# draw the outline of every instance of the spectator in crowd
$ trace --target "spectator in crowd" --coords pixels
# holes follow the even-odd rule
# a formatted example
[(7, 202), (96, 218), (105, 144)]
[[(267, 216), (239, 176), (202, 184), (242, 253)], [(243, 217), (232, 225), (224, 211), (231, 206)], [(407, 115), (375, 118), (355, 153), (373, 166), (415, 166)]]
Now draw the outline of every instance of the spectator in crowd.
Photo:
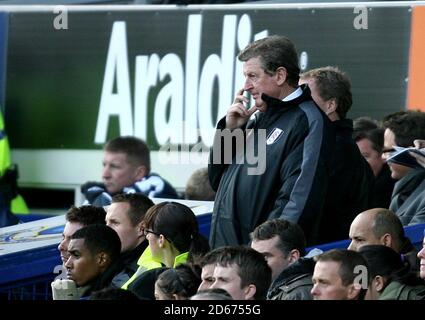
[(125, 136), (113, 139), (107, 142), (104, 147), (103, 168), (102, 175), (103, 183), (93, 182), (88, 182), (81, 186), (81, 191), (85, 196), (88, 203), (97, 206), (104, 206), (111, 204), (112, 196), (119, 193), (141, 193), (149, 197), (166, 198), (178, 198), (176, 191), (169, 183), (158, 175), (151, 172), (150, 151), (145, 142), (135, 137)]
[(143, 223), (143, 219), (148, 209), (154, 205), (151, 199), (142, 194), (136, 193), (134, 194), (118, 194), (112, 197), (112, 204), (107, 207), (106, 224), (117, 232), (121, 241), (121, 253), (119, 261), (122, 270), (119, 271), (112, 281), (112, 285), (119, 288), (127, 282), (131, 276), (135, 273), (138, 268), (137, 261), (147, 247), (148, 243), (145, 239)]
[[(226, 245), (248, 244), (250, 233), (264, 221), (275, 218), (283, 218), (300, 225), (306, 236), (308, 245), (317, 243), (317, 228), (321, 218), (324, 199), (326, 195), (330, 163), (335, 141), (335, 136), (329, 120), (313, 102), (307, 86), (298, 86), (299, 70), (298, 57), (293, 43), (287, 37), (274, 35), (254, 41), (239, 53), (238, 58), (242, 62), (245, 79), (244, 87), (237, 92), (232, 105), (228, 108), (227, 115), (218, 122), (214, 144), (210, 152), (209, 175), (212, 187), (217, 193), (214, 205), (210, 236), (210, 244), (214, 248)], [(255, 103), (250, 109), (245, 108), (250, 101), (243, 93), (248, 91)], [(246, 141), (230, 140), (229, 133), (243, 137), (247, 134)], [(250, 156), (253, 152), (258, 154), (256, 168), (252, 163)], [(240, 147), (245, 143), (248, 151)]]
[(380, 128), (380, 124), (379, 121), (369, 117), (358, 117), (353, 120), (353, 135), (355, 135), (358, 133), (365, 132), (379, 128)]
[(233, 300), (233, 299), (229, 293), (225, 290), (221, 288), (209, 288), (207, 289), (199, 290), (196, 294), (191, 297), (190, 300)]
[(419, 262), (416, 256), (417, 255), (417, 251), (404, 232), (403, 226), (397, 216), (391, 210), (380, 208), (374, 208), (361, 213), (355, 218), (351, 225), (349, 235), (351, 242), (348, 248), (350, 250), (359, 251), (360, 248), (365, 245), (384, 245), (391, 248), (398, 253), (403, 255), (407, 261), (409, 261), (412, 270), (418, 270), (419, 266)]
[(358, 129), (352, 134), (362, 155), (370, 165), (375, 177), (375, 181), (373, 190), (372, 205), (373, 208), (388, 208), (390, 204), (392, 194), (396, 180), (391, 178), (391, 172), (388, 165), (382, 157), (382, 153), (384, 142), (384, 129), (378, 127), (368, 130), (362, 130)]
[(199, 265), (202, 269), (201, 274), (201, 283), (197, 291), (205, 290), (210, 288), (214, 282), (214, 271), (216, 263), (218, 258), (222, 253), (225, 247), (220, 247), (207, 253), (198, 261)]
[(395, 185), (390, 206), (389, 208), (396, 213), (404, 226), (417, 224), (425, 222), (425, 168), (412, 168), (405, 165), (396, 163), (388, 159), (394, 151), (394, 146), (409, 147), (413, 147), (415, 139), (425, 139), (425, 113), (418, 111), (402, 111), (390, 115), (385, 118), (383, 122), (385, 129), (383, 158), (386, 159), (390, 167), (392, 178), (398, 180)]
[(185, 199), (191, 200), (214, 201), (215, 197), (215, 192), (212, 188), (208, 176), (208, 168), (201, 168), (192, 173), (190, 177), (187, 182), (185, 190)]
[[(425, 168), (425, 156), (422, 156), (417, 154), (413, 152), (410, 152), (410, 153), (417, 161), (421, 166)], [(425, 149), (425, 140), (415, 140), (414, 142), (415, 148), (420, 149)], [(424, 150), (423, 153), (425, 153)]]
[(70, 256), (65, 265), (67, 272), (67, 278), (72, 281), (57, 279), (52, 284), (53, 299), (58, 300), (74, 300), (90, 296), (91, 292), (97, 291), (106, 288), (111, 284), (112, 278), (115, 272), (114, 265), (118, 258), (120, 253), (121, 245), (119, 237), (115, 231), (107, 226), (98, 224), (94, 224), (82, 228), (78, 230), (73, 234), (69, 243), (68, 250)]
[(353, 121), (346, 116), (352, 105), (351, 82), (347, 75), (338, 68), (329, 66), (310, 70), (300, 75), (300, 83), (308, 84), (313, 99), (319, 107), (328, 117), (331, 121), (336, 133), (336, 142), (331, 169), (328, 191), (323, 210), (324, 214), (320, 222), (320, 242), (329, 242), (344, 239), (349, 230), (349, 226), (356, 215), (360, 212), (371, 208), (372, 198), (371, 194), (374, 183), (374, 178), (372, 170), (361, 154), (352, 136), (353, 132)]
[(417, 256), (420, 260), (420, 272), (419, 274), (422, 279), (425, 280), (425, 229), (424, 232), (424, 236), (422, 248), (418, 253)]
[(364, 258), (357, 252), (349, 250), (333, 249), (315, 257), (316, 263), (312, 280), (314, 285), (311, 291), (314, 300), (363, 300), (367, 289), (368, 279), (367, 264)]
[(174, 268), (170, 268), (159, 275), (155, 285), (155, 296), (156, 300), (187, 300), (196, 293), (201, 281), (200, 273), (201, 271), (199, 266), (187, 264), (181, 264)]
[(368, 289), (365, 298), (367, 300), (420, 300), (424, 299), (425, 289), (425, 284), (415, 273), (411, 272), (409, 264), (404, 263), (402, 257), (391, 248), (381, 245), (367, 245), (362, 247), (358, 250), (366, 260), (368, 265), (369, 280)]
[(256, 228), (251, 234), (251, 247), (263, 255), (272, 271), (272, 283), (267, 294), (267, 298), (273, 300), (311, 300), (312, 277), (314, 268), (314, 259), (300, 258), (305, 255), (305, 245), (306, 241), (303, 231), (298, 225), (283, 219), (274, 219), (265, 222)]
[(15, 214), (28, 214), (29, 211), (24, 199), (19, 193), (18, 182), (18, 166), (12, 163), (9, 144), (8, 135), (6, 134), (5, 125), (0, 107), (0, 228), (18, 224), (19, 220)]
[(224, 248), (218, 257), (214, 271), (214, 282), (210, 288), (221, 288), (227, 290), (234, 300), (262, 300), (266, 299), (266, 294), (271, 282), (271, 270), (266, 261), (263, 255), (251, 248), (242, 246), (231, 247), (229, 246)]
[[(159, 267), (173, 268), (182, 263), (191, 263), (196, 264), (198, 260), (209, 250), (208, 242), (199, 232), (198, 222), (192, 210), (188, 207), (182, 204), (174, 202), (162, 202), (150, 208), (146, 214), (144, 219), (145, 223), (145, 235), (149, 243), (149, 249), (153, 261), (159, 263)], [(154, 290), (155, 276), (152, 276), (152, 271), (142, 265), (127, 283), (128, 289), (133, 291), (140, 297), (144, 297), (148, 298), (153, 296)], [(147, 281), (146, 278), (153, 279), (154, 281)]]
[(66, 222), (62, 234), (62, 241), (59, 243), (58, 248), (63, 264), (65, 264), (69, 257), (68, 248), (69, 243), (73, 234), (78, 230), (86, 226), (93, 224), (105, 224), (105, 219), (106, 213), (103, 208), (95, 207), (90, 205), (78, 207), (72, 206), (65, 215)]

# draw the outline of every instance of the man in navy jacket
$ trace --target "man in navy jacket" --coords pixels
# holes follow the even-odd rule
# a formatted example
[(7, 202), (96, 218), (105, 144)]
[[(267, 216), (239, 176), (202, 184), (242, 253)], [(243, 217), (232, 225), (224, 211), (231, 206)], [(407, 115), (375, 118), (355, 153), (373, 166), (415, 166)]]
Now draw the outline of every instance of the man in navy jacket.
[[(308, 86), (298, 87), (299, 74), (298, 57), (294, 46), (290, 40), (282, 36), (270, 36), (254, 42), (246, 47), (238, 56), (239, 60), (244, 62), (245, 85), (238, 92), (225, 117), (219, 121), (213, 147), (210, 154), (209, 175), (212, 187), (217, 191), (214, 207), (210, 236), (210, 245), (214, 248), (225, 245), (248, 244), (250, 232), (264, 221), (275, 218), (283, 218), (300, 225), (306, 236), (309, 245), (316, 243), (318, 236), (318, 227), (322, 212), (323, 201), (326, 195), (330, 163), (335, 141), (335, 135), (329, 121), (321, 110), (313, 103)], [(249, 109), (245, 108), (250, 100), (244, 95), (244, 91), (249, 92), (256, 103)], [(233, 135), (235, 139), (229, 139), (229, 135)], [(256, 167), (253, 160), (257, 160)]]

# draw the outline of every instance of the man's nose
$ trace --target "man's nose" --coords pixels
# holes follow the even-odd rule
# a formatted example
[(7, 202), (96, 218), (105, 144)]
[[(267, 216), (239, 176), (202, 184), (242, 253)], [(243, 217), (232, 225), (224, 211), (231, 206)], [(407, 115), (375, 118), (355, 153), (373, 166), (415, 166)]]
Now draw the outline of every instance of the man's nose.
[(102, 171), (102, 177), (105, 178), (109, 178), (110, 176), (110, 171), (108, 167), (104, 167)]
[(247, 91), (251, 90), (253, 87), (252, 82), (247, 78), (246, 80), (245, 78), (244, 86), (244, 90)]
[(64, 241), (61, 241), (58, 246), (58, 250), (61, 251), (65, 251), (65, 248)]
[(318, 292), (317, 285), (313, 285), (313, 286), (310, 293), (312, 294), (310, 295), (318, 295)]

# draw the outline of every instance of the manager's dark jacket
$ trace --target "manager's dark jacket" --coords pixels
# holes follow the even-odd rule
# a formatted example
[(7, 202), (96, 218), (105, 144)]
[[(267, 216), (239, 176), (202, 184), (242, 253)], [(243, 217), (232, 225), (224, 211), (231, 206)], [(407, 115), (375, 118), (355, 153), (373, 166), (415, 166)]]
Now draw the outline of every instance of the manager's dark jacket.
[[(249, 240), (249, 234), (260, 224), (269, 219), (282, 218), (299, 224), (305, 233), (308, 245), (315, 244), (318, 238), (318, 229), (327, 190), (330, 166), (335, 143), (335, 134), (329, 119), (313, 102), (308, 87), (304, 85), (300, 87), (302, 94), (291, 101), (282, 101), (262, 94), (262, 98), (268, 105), (266, 112), (256, 112), (255, 119), (249, 120), (243, 130), (248, 135), (249, 129), (265, 129), (267, 141), (261, 141), (265, 150), (258, 146), (258, 131), (253, 132), (247, 140), (255, 143), (246, 142), (248, 151), (252, 155), (240, 160), (237, 152), (230, 164), (226, 164), (223, 156), (227, 156), (229, 151), (222, 139), (223, 133), (219, 130), (225, 128), (225, 117), (219, 121), (213, 147), (210, 153), (209, 176), (212, 187), (217, 191), (214, 207), (210, 235), (210, 244), (212, 248), (228, 245), (247, 244)], [(258, 167), (258, 172), (265, 171), (261, 174), (253, 174), (253, 167)], [(258, 163), (253, 163), (252, 153), (258, 157)], [(236, 151), (235, 142), (233, 145), (233, 155)]]

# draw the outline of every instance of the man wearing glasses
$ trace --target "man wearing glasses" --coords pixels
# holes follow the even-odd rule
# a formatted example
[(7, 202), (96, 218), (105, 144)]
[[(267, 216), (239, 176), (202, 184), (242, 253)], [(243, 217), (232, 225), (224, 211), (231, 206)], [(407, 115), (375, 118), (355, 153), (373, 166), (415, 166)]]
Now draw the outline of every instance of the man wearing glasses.
[[(403, 226), (412, 225), (425, 222), (425, 170), (422, 168), (413, 168), (400, 164), (395, 163), (390, 160), (388, 164), (390, 168), (392, 178), (398, 180), (395, 186), (390, 205), (390, 209), (395, 212), (402, 222)], [(384, 142), (383, 159), (387, 160), (395, 150), (393, 146), (410, 147), (414, 147), (414, 139), (425, 139), (425, 113), (418, 111), (402, 111), (387, 116), (384, 120), (383, 125), (385, 129), (384, 138)]]

